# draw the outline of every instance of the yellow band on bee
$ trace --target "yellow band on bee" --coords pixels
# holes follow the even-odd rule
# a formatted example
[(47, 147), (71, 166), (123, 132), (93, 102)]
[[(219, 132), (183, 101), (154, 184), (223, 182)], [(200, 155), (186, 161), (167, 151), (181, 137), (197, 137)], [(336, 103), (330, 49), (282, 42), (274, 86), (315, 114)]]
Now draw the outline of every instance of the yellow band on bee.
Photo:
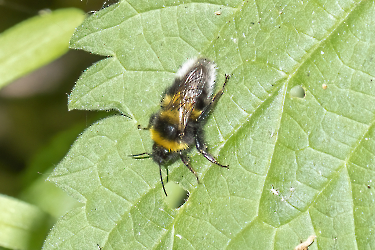
[(196, 121), (200, 116), (202, 114), (202, 110), (193, 110), (190, 116), (190, 118), (192, 121)]
[(164, 107), (166, 106), (171, 102), (172, 98), (170, 95), (167, 95), (163, 98), (161, 106)]
[(158, 132), (151, 128), (150, 131), (152, 140), (157, 144), (165, 148), (171, 152), (175, 152), (184, 150), (188, 148), (188, 145), (185, 143), (179, 143), (178, 141), (168, 140), (162, 137), (159, 132)]
[(164, 121), (168, 121), (170, 123), (177, 124), (181, 121), (180, 120), (179, 114), (177, 109), (173, 110), (165, 111), (162, 111), (160, 114), (160, 118)]

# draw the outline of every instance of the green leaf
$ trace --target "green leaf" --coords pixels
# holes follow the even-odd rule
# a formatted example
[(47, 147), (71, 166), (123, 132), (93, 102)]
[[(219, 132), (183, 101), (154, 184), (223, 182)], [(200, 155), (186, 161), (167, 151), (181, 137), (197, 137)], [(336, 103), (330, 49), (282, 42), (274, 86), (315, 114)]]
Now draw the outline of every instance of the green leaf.
[(43, 240), (47, 233), (49, 228), (49, 223), (50, 217), (37, 207), (10, 197), (0, 194), (0, 246), (15, 249), (38, 249), (42, 246)]
[[(68, 150), (76, 137), (85, 126), (84, 124), (76, 124), (76, 125), (55, 135), (47, 145), (40, 149), (38, 151), (29, 162), (27, 167), (23, 174), (22, 183), (24, 187), (18, 196), (22, 200), (37, 206), (44, 211), (51, 215), (56, 220), (74, 207), (82, 205), (53, 184), (44, 180), (52, 171), (57, 162), (66, 154), (66, 150)], [(34, 177), (39, 173), (39, 179)]]
[[(49, 179), (85, 205), (70, 212), (57, 223), (44, 245), (45, 249), (60, 248), (92, 249), (99, 246), (105, 249), (205, 249), (211, 248), (244, 249), (292, 249), (310, 236), (318, 236), (308, 249), (370, 249), (375, 246), (374, 227), (374, 155), (375, 71), (373, 39), (375, 35), (375, 6), (373, 1), (341, 1), (331, 2), (309, 1), (282, 2), (260, 1), (208, 1), (204, 2), (146, 1), (124, 1), (96, 13), (86, 20), (71, 39), (71, 47), (111, 57), (96, 63), (82, 75), (69, 98), (69, 109), (117, 110), (130, 116), (113, 116), (94, 124), (83, 133)], [(174, 74), (187, 58), (205, 56), (215, 61), (219, 67), (217, 72), (219, 85), (223, 82), (225, 74), (231, 74), (226, 90), (204, 128), (208, 147), (221, 163), (229, 165), (229, 170), (212, 165), (194, 150), (190, 153), (192, 165), (199, 175), (200, 184), (180, 161), (169, 166), (169, 179), (190, 192), (188, 201), (177, 210), (166, 205), (157, 166), (151, 159), (135, 160), (128, 156), (151, 151), (152, 143), (148, 131), (138, 130), (137, 125), (147, 126), (150, 115), (157, 110), (164, 89), (172, 83)]]
[(85, 17), (83, 12), (78, 9), (71, 8), (53, 11), (50, 13), (44, 13), (38, 16), (29, 19), (3, 32), (0, 36), (0, 88), (14, 80), (53, 61), (67, 52), (69, 40), (74, 31), (75, 27), (81, 23)]

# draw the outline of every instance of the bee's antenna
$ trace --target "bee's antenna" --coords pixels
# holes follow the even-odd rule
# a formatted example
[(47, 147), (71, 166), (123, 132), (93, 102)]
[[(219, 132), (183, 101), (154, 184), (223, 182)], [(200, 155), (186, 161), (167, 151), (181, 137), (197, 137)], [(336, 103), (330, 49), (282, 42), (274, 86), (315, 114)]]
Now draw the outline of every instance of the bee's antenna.
[(161, 166), (159, 163), (159, 168), (161, 181), (164, 192), (167, 197), (167, 193), (164, 185), (162, 175)]
[[(149, 153), (146, 152), (144, 153), (134, 155), (130, 155), (130, 157), (137, 159), (151, 158), (149, 157), (153, 156)], [(167, 194), (164, 184), (162, 175), (161, 166), (159, 163), (159, 168), (161, 183), (165, 194), (167, 197)], [(168, 181), (168, 167), (167, 169), (167, 183)], [(147, 156), (144, 156), (145, 155)], [(142, 157), (143, 156), (145, 157)]]

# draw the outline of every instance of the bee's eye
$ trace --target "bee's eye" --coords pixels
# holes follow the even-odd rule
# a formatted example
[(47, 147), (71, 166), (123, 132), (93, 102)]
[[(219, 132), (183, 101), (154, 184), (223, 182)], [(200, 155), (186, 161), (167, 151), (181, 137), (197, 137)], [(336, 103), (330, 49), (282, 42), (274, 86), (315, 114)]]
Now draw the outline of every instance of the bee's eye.
[(177, 128), (174, 126), (170, 125), (166, 125), (164, 128), (164, 131), (167, 138), (172, 139), (176, 138), (177, 134)]

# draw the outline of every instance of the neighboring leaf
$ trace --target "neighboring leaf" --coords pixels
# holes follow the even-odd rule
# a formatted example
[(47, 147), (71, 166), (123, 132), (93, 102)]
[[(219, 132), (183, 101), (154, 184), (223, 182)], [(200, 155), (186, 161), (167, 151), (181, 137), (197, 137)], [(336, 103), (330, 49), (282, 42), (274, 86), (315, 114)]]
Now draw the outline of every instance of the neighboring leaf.
[(13, 249), (40, 249), (41, 246), (49, 228), (49, 223), (50, 217), (37, 207), (10, 197), (0, 194), (0, 246)]
[[(375, 138), (374, 121), (375, 105), (375, 71), (373, 39), (375, 35), (375, 6), (373, 1), (339, 1), (322, 3), (318, 1), (273, 2), (269, 1), (217, 1), (176, 3), (172, 1), (134, 1), (124, 1), (96, 13), (85, 21), (72, 38), (71, 47), (111, 57), (96, 63), (82, 75), (69, 98), (69, 109), (118, 110), (133, 117), (115, 116), (102, 120), (85, 131), (48, 179), (86, 205), (70, 212), (58, 222), (45, 243), (45, 249), (59, 248), (92, 249), (97, 246), (106, 249), (199, 249), (217, 248), (240, 249), (292, 249), (313, 234), (317, 237), (309, 249), (368, 249), (375, 245), (373, 230), (375, 223), (373, 194)], [(134, 160), (129, 155), (152, 151), (152, 142), (147, 131), (137, 130), (137, 123), (147, 127), (149, 117), (158, 107), (163, 90), (172, 83), (174, 74), (182, 63), (188, 58), (201, 55), (214, 60), (218, 66), (218, 84), (223, 83), (225, 74), (231, 74), (226, 90), (205, 127), (207, 143), (210, 151), (224, 164), (229, 164), (229, 170), (212, 165), (195, 151), (191, 152), (191, 164), (198, 173), (201, 183), (197, 184), (196, 179), (182, 163), (177, 162), (169, 166), (169, 179), (190, 192), (189, 200), (180, 209), (171, 209), (165, 204), (157, 166), (151, 159)], [(303, 88), (302, 95), (289, 92), (297, 85)]]
[(79, 9), (70, 8), (53, 11), (50, 13), (45, 13), (22, 22), (3, 32), (0, 36), (0, 88), (14, 80), (28, 73), (49, 63), (67, 52), (69, 40), (74, 31), (75, 27), (81, 23), (86, 15)]
[(52, 167), (62, 158), (73, 142), (78, 134), (85, 128), (85, 124), (76, 124), (76, 125), (66, 130), (61, 132), (54, 136), (49, 143), (39, 150), (29, 162), (26, 169), (23, 174), (22, 183), (24, 187), (18, 197), (24, 201), (37, 206), (44, 211), (48, 213), (57, 220), (59, 218), (72, 208), (82, 204), (78, 202), (53, 184), (45, 181), (47, 177), (52, 171)]

